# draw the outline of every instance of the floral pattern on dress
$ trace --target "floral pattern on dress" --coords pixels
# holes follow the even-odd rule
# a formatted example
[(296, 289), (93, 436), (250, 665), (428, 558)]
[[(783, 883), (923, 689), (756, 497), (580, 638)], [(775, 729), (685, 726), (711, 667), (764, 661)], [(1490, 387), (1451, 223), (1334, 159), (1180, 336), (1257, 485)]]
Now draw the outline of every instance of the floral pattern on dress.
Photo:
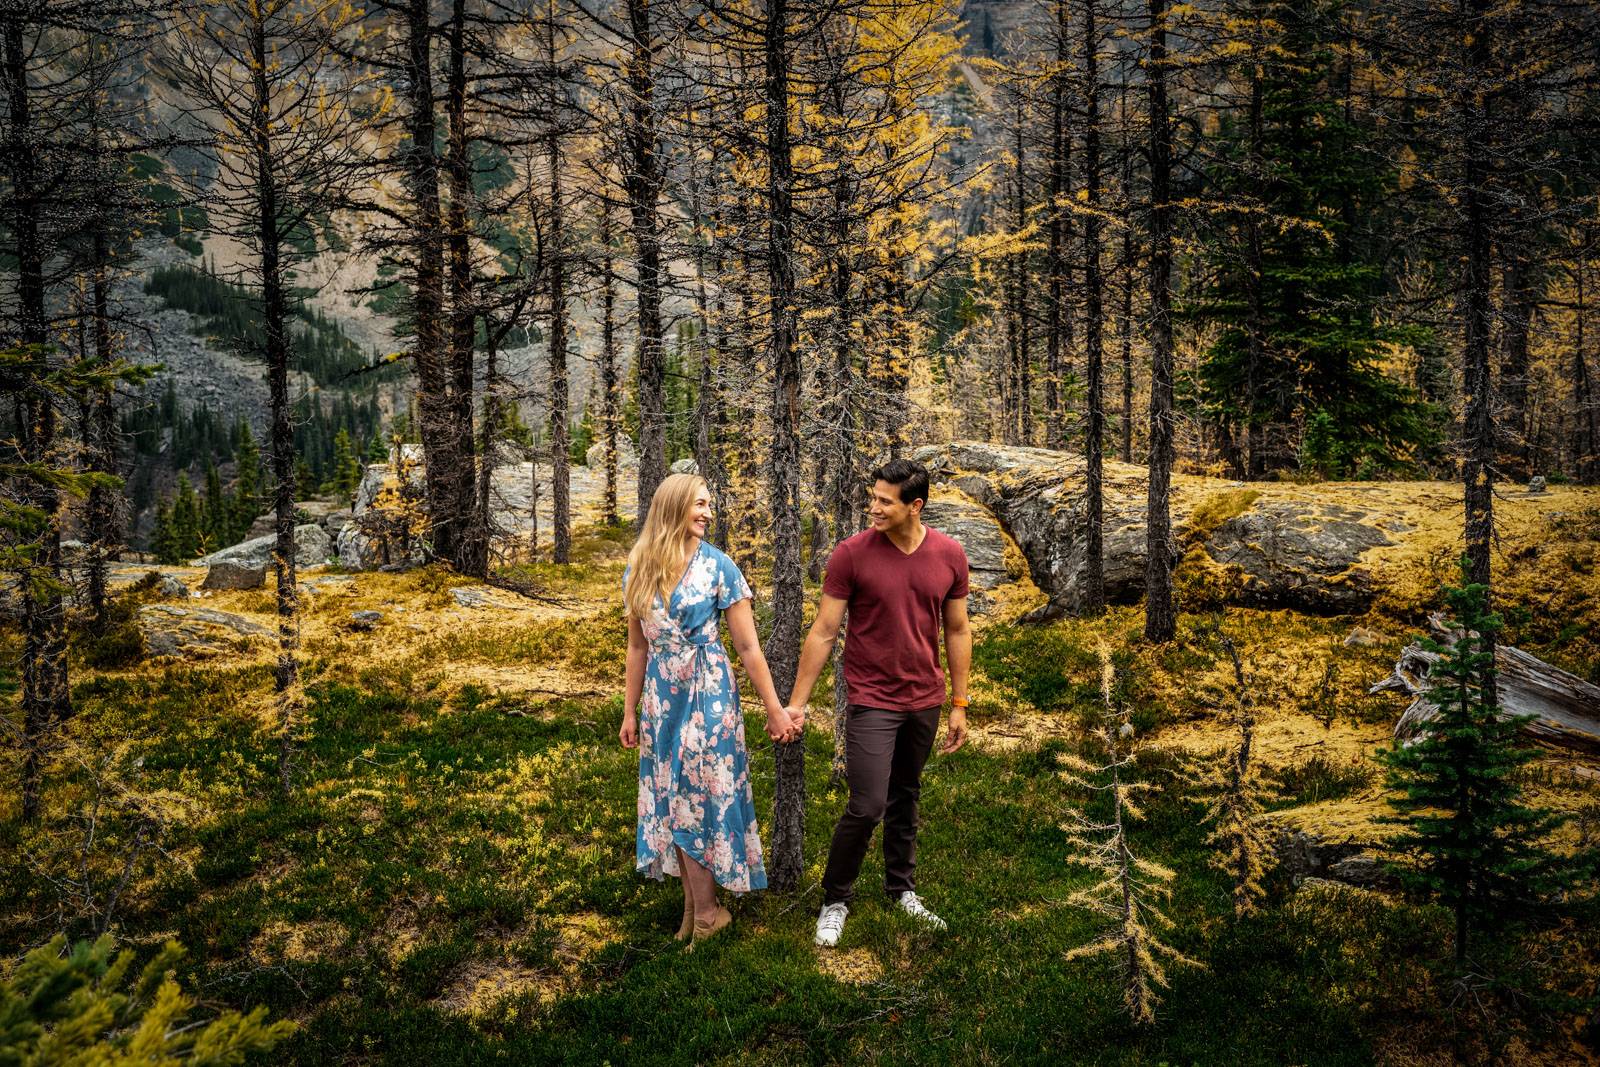
[(639, 783), (637, 808), (636, 867), (648, 877), (681, 876), (675, 845), (711, 871), (718, 884), (736, 893), (766, 888), (767, 882), (751, 790), (743, 716), (730, 660), (720, 640), (719, 614), (740, 600), (752, 597), (751, 589), (732, 559), (702, 540), (666, 607), (658, 596), (648, 617), (639, 621), (649, 647), (643, 690), (639, 705)]

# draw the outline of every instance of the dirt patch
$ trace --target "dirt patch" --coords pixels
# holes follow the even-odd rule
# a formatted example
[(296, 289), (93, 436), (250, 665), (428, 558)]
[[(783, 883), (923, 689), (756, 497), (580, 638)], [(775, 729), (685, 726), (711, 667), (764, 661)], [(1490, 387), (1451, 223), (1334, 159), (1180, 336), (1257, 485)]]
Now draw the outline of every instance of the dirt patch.
[(446, 1011), (469, 1016), (484, 1016), (508, 998), (534, 996), (540, 1004), (547, 1004), (575, 990), (583, 984), (588, 961), (601, 951), (619, 940), (621, 935), (614, 919), (597, 913), (580, 913), (561, 917), (557, 921), (559, 931), (554, 949), (552, 966), (535, 967), (501, 956), (482, 956), (468, 960), (459, 967), (434, 1003)]
[(348, 940), (348, 932), (342, 924), (329, 920), (316, 920), (304, 923), (291, 923), (280, 920), (271, 923), (261, 930), (252, 941), (249, 952), (251, 957), (261, 964), (273, 964), (285, 962), (306, 963), (322, 960), (341, 950)]
[(866, 948), (817, 950), (817, 968), (819, 972), (841, 983), (853, 985), (870, 985), (883, 979), (883, 968), (875, 955)]

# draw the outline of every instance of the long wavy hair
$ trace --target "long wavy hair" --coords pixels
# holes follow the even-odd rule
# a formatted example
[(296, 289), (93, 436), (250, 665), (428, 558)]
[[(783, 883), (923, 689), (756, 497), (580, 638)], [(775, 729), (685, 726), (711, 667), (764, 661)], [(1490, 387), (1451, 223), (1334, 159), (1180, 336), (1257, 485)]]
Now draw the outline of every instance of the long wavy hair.
[(666, 604), (686, 566), (685, 551), (686, 543), (691, 536), (689, 526), (691, 510), (698, 496), (708, 490), (707, 481), (695, 474), (671, 474), (659, 484), (652, 498), (644, 526), (628, 556), (629, 575), (624, 598), (629, 615), (642, 619), (648, 615), (657, 596)]

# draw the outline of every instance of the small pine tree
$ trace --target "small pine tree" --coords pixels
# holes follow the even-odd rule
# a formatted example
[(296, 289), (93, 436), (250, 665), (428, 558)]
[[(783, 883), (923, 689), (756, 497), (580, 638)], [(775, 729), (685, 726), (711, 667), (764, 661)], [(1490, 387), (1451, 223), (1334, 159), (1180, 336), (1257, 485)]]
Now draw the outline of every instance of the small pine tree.
[(323, 488), (325, 492), (347, 499), (353, 496), (361, 477), (361, 463), (355, 453), (351, 436), (347, 429), (340, 428), (335, 436), (329, 481)]
[(388, 461), (388, 447), (381, 432), (375, 424), (365, 449), (363, 458), (368, 463), (383, 463)]
[(235, 484), (232, 495), (231, 527), (228, 539), (230, 543), (240, 541), (247, 533), (260, 511), (262, 499), (261, 486), (262, 478), (260, 453), (248, 423), (241, 419), (238, 443), (235, 448)]
[(1252, 758), (1255, 720), (1254, 707), (1240, 655), (1230, 638), (1223, 636), (1220, 640), (1231, 662), (1235, 682), (1231, 713), (1239, 741), (1212, 781), (1219, 788), (1206, 817), (1215, 824), (1206, 842), (1216, 850), (1211, 864), (1231, 877), (1233, 910), (1236, 918), (1253, 913), (1264, 894), (1262, 882), (1272, 847), (1262, 820), (1264, 788), (1259, 770)]
[(156, 504), (150, 547), (151, 552), (159, 563), (173, 565), (181, 563), (185, 559), (178, 550), (178, 544), (172, 520), (172, 509), (164, 496)]
[(47, 944), (28, 953), (0, 985), (0, 1063), (100, 1063), (144, 1067), (181, 1063), (195, 1067), (217, 1067), (241, 1063), (251, 1054), (269, 1051), (295, 1031), (293, 1021), (268, 1022), (266, 1009), (259, 1006), (246, 1015), (230, 1011), (206, 1023), (185, 1021), (196, 1001), (183, 993), (172, 975), (184, 952), (171, 941), (147, 964), (130, 989), (123, 992), (136, 953), (126, 949), (112, 957), (113, 941), (109, 935), (68, 948), (66, 938), (59, 934)]
[(180, 472), (171, 516), (174, 551), (180, 563), (201, 554), (200, 549), (204, 536), (200, 505), (186, 472)]
[(1439, 657), (1430, 670), (1427, 698), (1437, 711), (1426, 734), (1409, 744), (1385, 749), (1378, 755), (1388, 769), (1389, 803), (1400, 813), (1388, 820), (1405, 828), (1391, 846), (1414, 860), (1394, 868), (1404, 887), (1417, 895), (1438, 900), (1453, 911), (1455, 919), (1455, 960), (1464, 963), (1475, 933), (1502, 925), (1516, 910), (1506, 905), (1536, 901), (1577, 882), (1591, 866), (1593, 857), (1563, 857), (1549, 850), (1544, 839), (1562, 820), (1549, 811), (1527, 805), (1517, 773), (1536, 753), (1518, 742), (1518, 731), (1528, 717), (1503, 715), (1495, 697), (1495, 667), (1490, 636), (1502, 626), (1501, 618), (1489, 610), (1487, 586), (1466, 581), (1443, 591), (1452, 616), (1449, 627), (1457, 636), (1446, 645), (1423, 636), (1421, 646)]
[(205, 489), (202, 505), (202, 527), (205, 551), (210, 551), (231, 543), (229, 539), (232, 526), (232, 500), (223, 490), (220, 473), (214, 462), (208, 459), (205, 470)]
[(1299, 464), (1302, 472), (1324, 480), (1338, 477), (1344, 470), (1346, 459), (1344, 450), (1334, 418), (1329, 412), (1319, 409), (1307, 418), (1301, 441)]
[(1065, 827), (1074, 863), (1090, 868), (1099, 878), (1092, 886), (1074, 893), (1069, 902), (1104, 919), (1108, 929), (1093, 942), (1068, 951), (1067, 959), (1110, 953), (1119, 963), (1126, 1007), (1135, 1024), (1153, 1024), (1158, 999), (1156, 990), (1167, 985), (1162, 959), (1196, 966), (1200, 965), (1159, 940), (1158, 932), (1173, 925), (1157, 905), (1169, 894), (1174, 871), (1133, 854), (1126, 825), (1141, 815), (1134, 796), (1152, 787), (1124, 778), (1134, 762), (1134, 728), (1126, 705), (1117, 696), (1115, 671), (1108, 648), (1100, 649), (1102, 710), (1100, 721), (1090, 733), (1105, 753), (1103, 762), (1095, 764), (1075, 755), (1063, 757), (1067, 781), (1100, 796), (1110, 806), (1109, 821), (1096, 821), (1081, 809), (1071, 810)]

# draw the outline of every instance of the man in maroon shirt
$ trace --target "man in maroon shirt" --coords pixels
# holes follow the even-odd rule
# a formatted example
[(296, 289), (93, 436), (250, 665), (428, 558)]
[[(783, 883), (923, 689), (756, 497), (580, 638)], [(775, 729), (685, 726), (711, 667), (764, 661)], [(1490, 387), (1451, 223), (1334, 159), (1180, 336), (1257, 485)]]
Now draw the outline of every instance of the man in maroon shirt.
[(904, 912), (941, 931), (947, 924), (926, 907), (915, 892), (916, 822), (922, 768), (932, 748), (947, 690), (937, 652), (942, 622), (951, 683), (951, 707), (943, 753), (955, 752), (966, 740), (967, 686), (972, 644), (967, 615), (968, 566), (964, 551), (956, 540), (923, 524), (920, 517), (928, 495), (928, 473), (921, 465), (898, 458), (873, 471), (869, 529), (838, 543), (829, 559), (819, 611), (803, 648), (790, 701), (791, 718), (799, 712), (830, 655), (847, 610), (848, 626), (842, 666), (848, 694), (846, 731), (848, 804), (835, 829), (823, 881), (824, 903), (816, 928), (815, 943), (828, 947), (837, 944), (873, 830), (882, 821), (886, 890)]

